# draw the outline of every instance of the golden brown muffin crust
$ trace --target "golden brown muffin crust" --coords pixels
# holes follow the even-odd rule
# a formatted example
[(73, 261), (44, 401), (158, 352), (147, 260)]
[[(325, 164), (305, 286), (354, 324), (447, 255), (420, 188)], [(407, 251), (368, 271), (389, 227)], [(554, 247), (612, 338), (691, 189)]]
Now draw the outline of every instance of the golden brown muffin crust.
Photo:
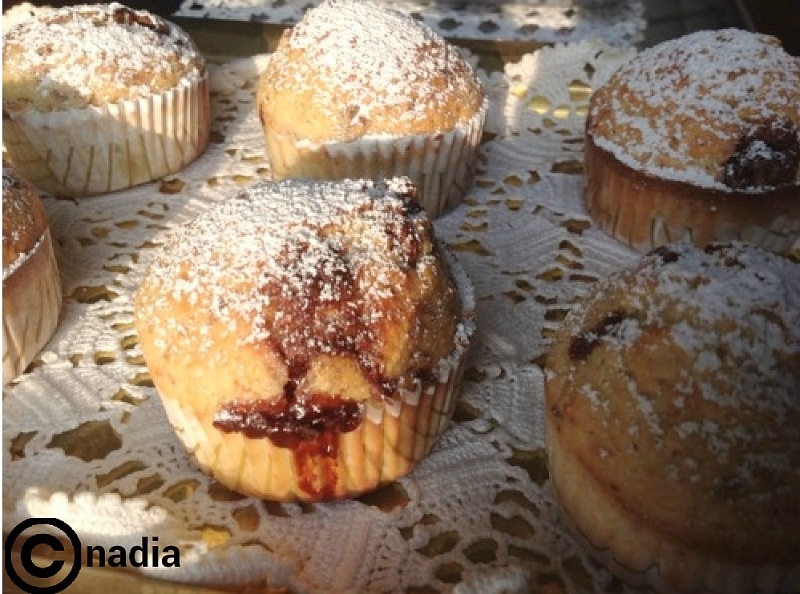
[(345, 430), (360, 422), (361, 402), (371, 398), (383, 398), (433, 377), (438, 363), (453, 353), (461, 311), (459, 296), (434, 240), (429, 220), (416, 204), (414, 186), (398, 178), (387, 185), (355, 181), (315, 183), (293, 181), (257, 185), (205, 214), (177, 233), (152, 266), (136, 297), (137, 328), (146, 360), (159, 390), (200, 412), (212, 411), (218, 428), (254, 435), (292, 438), (330, 429)]
[(348, 141), (370, 135), (396, 136), (450, 131), (460, 122), (466, 122), (478, 112), (484, 100), (483, 89), (471, 66), (462, 58), (457, 49), (424, 25), (405, 15), (370, 1), (330, 0), (310, 10), (295, 27), (285, 32), (260, 81), (258, 89), (259, 112), (265, 127), (286, 130), (311, 142)]
[(800, 59), (786, 54), (775, 37), (734, 29), (701, 31), (668, 41), (643, 51), (622, 67), (592, 95), (586, 131), (598, 146), (610, 152), (628, 166), (655, 176), (708, 188), (746, 190), (753, 192), (789, 185), (800, 186)]
[(13, 168), (3, 167), (3, 194), (2, 198), (3, 234), (3, 264), (4, 276), (31, 252), (46, 232), (48, 227), (47, 215), (36, 188), (20, 178)]
[(189, 78), (200, 78), (205, 72), (205, 61), (187, 34), (174, 24), (146, 11), (134, 10), (117, 3), (81, 5), (37, 12), (33, 17), (14, 26), (5, 34), (3, 42), (3, 110), (19, 111), (32, 107), (42, 112), (97, 106), (149, 95), (174, 88)]
[(627, 518), (649, 534), (707, 556), (735, 563), (792, 565), (800, 562), (800, 308), (800, 265), (741, 244), (709, 246), (705, 251), (677, 244), (660, 248), (644, 258), (638, 266), (612, 275), (598, 285), (585, 302), (575, 307), (560, 330), (548, 359), (547, 410), (551, 443), (578, 461), (582, 470)]

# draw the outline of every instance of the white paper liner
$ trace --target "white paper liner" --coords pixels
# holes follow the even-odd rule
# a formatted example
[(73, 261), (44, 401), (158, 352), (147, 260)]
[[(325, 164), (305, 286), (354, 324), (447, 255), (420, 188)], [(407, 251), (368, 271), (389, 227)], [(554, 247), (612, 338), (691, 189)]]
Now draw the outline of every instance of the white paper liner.
[(273, 179), (296, 178), (325, 179), (380, 179), (406, 175), (417, 185), (421, 204), (432, 218), (436, 218), (455, 207), (460, 202), (471, 183), (477, 147), (481, 141), (489, 100), (485, 98), (480, 108), (469, 121), (457, 124), (451, 132), (414, 135), (401, 137), (373, 136), (347, 142), (329, 142), (317, 144), (269, 129), (264, 130)]
[(62, 302), (61, 284), (51, 239), (50, 230), (46, 231), (30, 255), (3, 283), (3, 385), (7, 384), (23, 372), (51, 337), (57, 326)]
[(184, 445), (200, 467), (230, 489), (252, 496), (279, 501), (315, 501), (353, 497), (375, 489), (407, 474), (428, 452), (449, 423), (455, 408), (470, 339), (475, 327), (474, 298), (469, 280), (455, 258), (441, 245), (443, 255), (452, 273), (462, 302), (463, 316), (456, 332), (454, 351), (434, 369), (435, 383), (419, 381), (413, 390), (401, 389), (394, 396), (378, 401), (372, 398), (365, 403), (363, 421), (355, 430), (334, 436), (332, 454), (321, 453), (321, 448), (312, 443), (299, 445), (296, 449), (277, 446), (268, 438), (250, 438), (239, 432), (223, 432), (213, 426), (213, 413), (200, 415), (190, 406), (182, 405), (178, 399), (160, 394), (168, 418)]
[(208, 144), (210, 124), (208, 73), (199, 78), (184, 81), (180, 86), (162, 93), (102, 106), (44, 113), (31, 109), (19, 112), (8, 112), (3, 123), (3, 142), (9, 158), (23, 177), (47, 192), (74, 197), (106, 193), (148, 182), (179, 171), (200, 155)]

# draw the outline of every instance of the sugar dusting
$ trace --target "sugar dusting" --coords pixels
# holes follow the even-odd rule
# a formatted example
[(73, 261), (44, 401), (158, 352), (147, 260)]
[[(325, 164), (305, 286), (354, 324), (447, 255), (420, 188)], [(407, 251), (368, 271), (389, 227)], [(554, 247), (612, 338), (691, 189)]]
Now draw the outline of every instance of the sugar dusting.
[[(351, 320), (353, 327), (374, 322), (370, 317), (393, 314), (380, 306), (381, 301), (396, 296), (400, 281), (409, 269), (423, 270), (433, 264), (436, 254), (422, 245), (431, 228), (426, 214), (410, 200), (415, 188), (404, 178), (381, 181), (304, 182), (295, 180), (256, 184), (173, 232), (152, 264), (146, 282), (157, 283), (160, 292), (193, 306), (208, 307), (215, 317), (233, 331), (238, 320), (246, 319), (251, 329), (246, 342), (270, 340), (270, 328), (280, 329), (285, 312), (275, 308), (276, 301), (301, 313), (309, 308), (308, 299), (313, 299), (319, 312), (338, 303), (341, 325)], [(325, 352), (325, 340), (337, 341), (329, 332), (348, 332), (346, 327), (327, 329), (312, 326), (325, 320), (308, 319), (308, 327), (300, 329), (299, 337), (308, 343), (295, 346)], [(157, 329), (164, 345), (176, 335), (189, 335), (189, 331), (176, 323)], [(193, 340), (205, 340), (203, 328), (191, 332)], [(159, 306), (158, 302), (143, 307)]]
[[(665, 404), (654, 404), (655, 397), (629, 378), (628, 389), (652, 435), (660, 442), (662, 436), (673, 432), (681, 441), (693, 436), (702, 438), (711, 452), (723, 460), (734, 445), (774, 439), (770, 432), (800, 416), (800, 264), (740, 242), (727, 245), (713, 245), (703, 250), (684, 244), (674, 244), (646, 255), (636, 268), (600, 281), (592, 303), (615, 297), (623, 284), (626, 292), (622, 308), (640, 331), (622, 330), (622, 323), (597, 338), (599, 346), (621, 355), (633, 349), (650, 348), (639, 343), (641, 336), (664, 334), (668, 342), (687, 353), (690, 363), (669, 386), (662, 387), (672, 409), (681, 411), (682, 421), (674, 425), (660, 414)], [(729, 420), (724, 423), (696, 415), (699, 398)], [(777, 464), (787, 456), (753, 456), (748, 459), (748, 465)], [(596, 410), (599, 402), (597, 393), (584, 387), (580, 392)], [(752, 415), (772, 419), (767, 425), (747, 426)], [(581, 305), (570, 315), (580, 320), (589, 309)], [(796, 440), (800, 438), (800, 428), (785, 428)], [(573, 334), (579, 336), (581, 323)]]
[(64, 107), (103, 104), (103, 93), (128, 99), (139, 97), (199, 78), (205, 70), (205, 62), (189, 36), (177, 26), (146, 11), (135, 11), (117, 3), (65, 7), (38, 11), (34, 18), (22, 21), (4, 34), (4, 99), (24, 99), (32, 78), (36, 80), (35, 90), (40, 96)]
[[(477, 97), (479, 107), (482, 95), (477, 77), (455, 47), (451, 46), (437, 33), (406, 15), (369, 0), (328, 0), (309, 10), (284, 41), (285, 47), (276, 53), (275, 69), (289, 85), (305, 85), (308, 71), (317, 72), (332, 85), (313, 90), (318, 96), (315, 102), (321, 109), (340, 104), (340, 93), (346, 92), (350, 99), (352, 125), (369, 118), (371, 109), (377, 104), (393, 106), (411, 106), (398, 114), (400, 118), (409, 120), (422, 119), (432, 109), (438, 109), (448, 96)], [(303, 51), (304, 60), (300, 63), (283, 58), (294, 50)]]
[(3, 223), (3, 249), (4, 253), (3, 276), (4, 280), (13, 274), (38, 248), (44, 239), (45, 235), (41, 236), (35, 244), (28, 250), (20, 253), (10, 262), (6, 263), (6, 256), (16, 251), (9, 246), (19, 241), (26, 232), (36, 227), (36, 219), (33, 213), (33, 206), (30, 202), (31, 195), (23, 189), (23, 183), (14, 169), (7, 167), (3, 167), (2, 195)]
[[(748, 136), (761, 126), (788, 120), (800, 144), (800, 60), (784, 52), (775, 38), (734, 29), (715, 31), (700, 31), (644, 50), (619, 69), (609, 82), (608, 86), (621, 85), (622, 92), (603, 94), (604, 101), (592, 104), (590, 117), (610, 118), (607, 124), (594, 130), (594, 142), (634, 169), (643, 170), (664, 178), (722, 190), (730, 189), (722, 181), (725, 160), (740, 138)], [(772, 156), (757, 142), (750, 149), (755, 157)], [(715, 145), (721, 147), (722, 155), (714, 155), (709, 148)], [(800, 169), (794, 181), (800, 185)]]

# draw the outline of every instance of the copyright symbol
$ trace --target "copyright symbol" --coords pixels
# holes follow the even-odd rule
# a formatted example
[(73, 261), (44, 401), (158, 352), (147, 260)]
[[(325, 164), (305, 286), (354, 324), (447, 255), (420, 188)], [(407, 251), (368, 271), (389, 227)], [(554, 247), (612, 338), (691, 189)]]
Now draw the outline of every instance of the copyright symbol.
[[(81, 542), (75, 531), (65, 522), (56, 518), (28, 518), (11, 530), (4, 541), (4, 562), (7, 575), (22, 591), (31, 594), (54, 594), (65, 590), (76, 578), (81, 568)], [(47, 551), (59, 554), (65, 551), (64, 540), (68, 540), (72, 548), (71, 567), (68, 574), (55, 583), (44, 586), (35, 585), (35, 580), (48, 580), (58, 574), (66, 564), (63, 558), (50, 559), (49, 565), (40, 565), (34, 562), (34, 550), (41, 546), (38, 557), (43, 558), (55, 557), (58, 555), (48, 555)], [(28, 536), (19, 549), (19, 563), (24, 571), (22, 576), (12, 562), (12, 550), (17, 540), (25, 530), (37, 526), (48, 526), (61, 532), (66, 538), (60, 538), (48, 532), (38, 532)]]

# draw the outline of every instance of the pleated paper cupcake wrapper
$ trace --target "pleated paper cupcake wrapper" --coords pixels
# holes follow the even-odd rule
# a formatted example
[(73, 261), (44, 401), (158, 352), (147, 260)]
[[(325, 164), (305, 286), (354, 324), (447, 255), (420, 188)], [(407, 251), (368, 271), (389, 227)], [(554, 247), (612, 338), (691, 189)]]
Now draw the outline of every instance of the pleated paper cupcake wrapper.
[(213, 427), (213, 411), (203, 414), (162, 393), (161, 398), (168, 418), (182, 442), (200, 467), (230, 489), (244, 494), (277, 501), (313, 501), (348, 498), (370, 491), (405, 475), (426, 455), (451, 420), (460, 388), (471, 336), (475, 330), (475, 303), (472, 285), (454, 255), (439, 244), (451, 271), (462, 302), (463, 318), (457, 329), (454, 351), (438, 364), (432, 382), (418, 382), (416, 390), (401, 390), (391, 398), (367, 400), (362, 422), (355, 430), (323, 438), (323, 447), (310, 442), (293, 449), (276, 446), (267, 438), (249, 438), (238, 432), (223, 432)]
[(686, 183), (647, 177), (617, 160), (614, 156), (587, 139), (586, 158), (585, 164), (587, 184), (585, 193), (587, 208), (596, 224), (610, 235), (643, 253), (671, 242), (686, 241), (702, 247), (713, 241), (743, 240), (777, 253), (785, 253), (791, 249), (800, 233), (800, 201), (796, 200), (800, 187), (794, 186), (781, 188), (758, 194), (718, 191), (705, 192)]
[[(598, 491), (594, 481), (575, 458), (563, 451), (563, 447), (550, 444), (548, 448), (550, 474), (556, 497), (567, 512), (561, 518), (579, 542), (599, 561), (628, 583), (639, 587), (652, 588), (660, 594), (751, 594), (755, 592), (800, 592), (800, 563), (789, 567), (773, 565), (748, 565), (718, 560), (704, 555), (703, 551), (687, 548), (678, 542), (644, 532), (624, 513), (618, 511), (619, 502), (606, 500), (607, 494)], [(547, 432), (554, 434), (558, 433), (548, 425)], [(599, 523), (601, 508), (604, 514), (603, 521)]]
[(170, 398), (162, 398), (168, 418), (186, 447), (201, 468), (233, 491), (270, 500), (283, 501), (316, 501), (352, 497), (371, 490), (407, 474), (416, 462), (426, 454), (451, 417), (454, 403), (456, 376), (454, 372), (452, 381), (399, 395), (399, 402), (389, 404), (368, 401), (363, 421), (356, 430), (323, 439), (323, 447), (311, 442), (291, 448), (275, 446), (268, 438), (249, 438), (237, 432), (225, 433), (213, 428), (211, 415), (204, 418)]
[(3, 381), (4, 385), (22, 374), (53, 334), (58, 323), (62, 299), (61, 284), (49, 230), (47, 230), (25, 262), (3, 282)]
[(44, 113), (33, 110), (17, 113), (5, 113), (3, 124), (3, 142), (9, 158), (23, 177), (47, 192), (74, 197), (106, 193), (152, 181), (181, 170), (202, 153), (208, 143), (210, 126), (209, 84), (206, 76), (160, 94), (104, 106)]
[(273, 179), (297, 178), (326, 180), (345, 179), (381, 179), (396, 176), (408, 176), (418, 188), (420, 202), (432, 218), (436, 218), (460, 203), (471, 184), (477, 148), (481, 140), (488, 104), (486, 99), (481, 108), (468, 122), (458, 125), (450, 132), (399, 137), (377, 136), (346, 142), (312, 143), (289, 134), (267, 129), (265, 135)]

